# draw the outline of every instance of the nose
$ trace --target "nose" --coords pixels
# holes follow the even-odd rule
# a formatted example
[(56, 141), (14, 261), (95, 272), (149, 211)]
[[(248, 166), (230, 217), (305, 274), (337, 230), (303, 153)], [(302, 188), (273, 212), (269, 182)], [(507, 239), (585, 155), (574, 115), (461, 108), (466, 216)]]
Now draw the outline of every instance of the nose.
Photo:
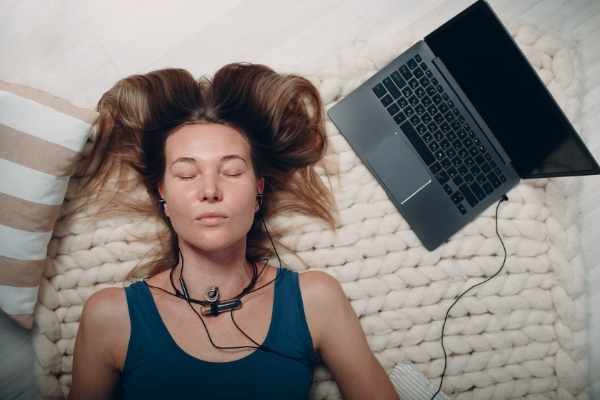
[(204, 180), (204, 184), (202, 190), (202, 197), (203, 201), (213, 202), (222, 200), (222, 193), (220, 189), (218, 184), (217, 179), (214, 175), (210, 174), (209, 176), (208, 173)]

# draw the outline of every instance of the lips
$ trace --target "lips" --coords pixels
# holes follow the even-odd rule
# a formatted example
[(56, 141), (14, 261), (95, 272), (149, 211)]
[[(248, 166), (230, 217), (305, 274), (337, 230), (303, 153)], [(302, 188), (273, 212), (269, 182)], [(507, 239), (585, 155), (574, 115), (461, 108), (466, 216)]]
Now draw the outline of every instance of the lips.
[(210, 226), (218, 225), (224, 222), (227, 218), (227, 216), (221, 213), (215, 212), (207, 212), (203, 213), (196, 217), (195, 221), (203, 225)]
[(197, 220), (212, 218), (226, 218), (226, 215), (223, 214), (218, 212), (205, 212), (196, 217)]

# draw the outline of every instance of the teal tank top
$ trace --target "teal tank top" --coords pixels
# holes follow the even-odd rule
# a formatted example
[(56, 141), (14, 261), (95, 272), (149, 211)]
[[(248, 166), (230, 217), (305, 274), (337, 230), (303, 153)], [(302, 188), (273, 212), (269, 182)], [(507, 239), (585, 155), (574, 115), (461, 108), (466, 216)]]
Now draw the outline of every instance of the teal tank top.
[[(275, 282), (274, 299), (271, 322), (263, 345), (278, 353), (256, 350), (240, 359), (228, 362), (209, 362), (191, 356), (177, 345), (161, 318), (148, 286), (144, 281), (135, 282), (125, 288), (131, 324), (131, 333), (126, 358), (117, 389), (116, 398), (121, 399), (224, 399), (308, 399), (318, 355), (312, 351), (313, 344), (305, 317), (298, 279), (298, 272), (279, 267)], [(299, 358), (301, 362), (290, 357)]]

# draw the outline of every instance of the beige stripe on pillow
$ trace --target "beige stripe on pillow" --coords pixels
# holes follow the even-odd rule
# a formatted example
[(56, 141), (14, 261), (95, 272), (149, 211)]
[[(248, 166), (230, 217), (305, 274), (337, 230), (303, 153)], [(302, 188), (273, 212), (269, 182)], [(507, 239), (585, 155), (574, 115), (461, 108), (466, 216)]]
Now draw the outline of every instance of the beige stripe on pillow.
[(74, 166), (79, 158), (79, 154), (72, 150), (62, 146), (25, 133), (4, 125), (0, 124), (0, 158), (2, 158), (54, 176), (68, 176), (72, 175)]
[(60, 212), (69, 180), (89, 133), (89, 127), (95, 113), (75, 107), (62, 100), (36, 90), (0, 81), (0, 303), (0, 307), (24, 326), (31, 327), (33, 311), (37, 300), (38, 288), (47, 260), (47, 247)]
[(0, 275), (0, 285), (9, 285), (23, 287), (30, 287), (37, 286), (43, 274), (47, 261), (46, 259), (38, 260), (20, 260), (8, 257), (0, 256), (0, 269), (2, 272)]
[(10, 226), (17, 229), (38, 232), (51, 231), (60, 213), (62, 205), (48, 205), (36, 203), (29, 201), (0, 192), (0, 210), (11, 210), (11, 212), (0, 212), (0, 225)]

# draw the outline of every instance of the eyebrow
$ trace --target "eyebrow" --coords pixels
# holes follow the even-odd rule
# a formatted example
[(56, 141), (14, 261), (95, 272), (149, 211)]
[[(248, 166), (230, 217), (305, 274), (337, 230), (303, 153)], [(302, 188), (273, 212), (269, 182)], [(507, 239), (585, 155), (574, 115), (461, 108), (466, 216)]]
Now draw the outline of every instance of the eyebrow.
[[(219, 161), (222, 162), (234, 159), (238, 159), (242, 161), (246, 164), (247, 163), (245, 158), (239, 155), (235, 154), (231, 154), (221, 157)], [(171, 166), (179, 162), (193, 163), (194, 164), (196, 163), (196, 159), (192, 157), (180, 157), (171, 163)]]

